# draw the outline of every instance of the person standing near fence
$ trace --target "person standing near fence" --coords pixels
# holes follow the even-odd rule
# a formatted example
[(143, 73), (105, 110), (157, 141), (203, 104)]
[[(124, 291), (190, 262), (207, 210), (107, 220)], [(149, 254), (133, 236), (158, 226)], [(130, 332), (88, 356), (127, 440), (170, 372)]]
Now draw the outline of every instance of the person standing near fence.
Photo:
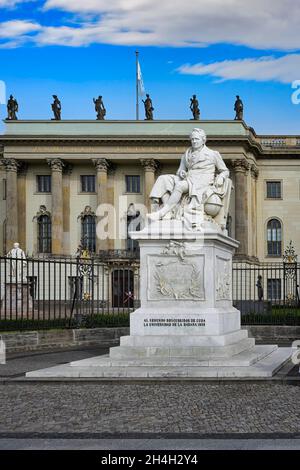
[(259, 301), (261, 301), (263, 299), (263, 295), (264, 291), (263, 293), (262, 281), (262, 277), (260, 274), (257, 279), (257, 283), (256, 284), (258, 296)]

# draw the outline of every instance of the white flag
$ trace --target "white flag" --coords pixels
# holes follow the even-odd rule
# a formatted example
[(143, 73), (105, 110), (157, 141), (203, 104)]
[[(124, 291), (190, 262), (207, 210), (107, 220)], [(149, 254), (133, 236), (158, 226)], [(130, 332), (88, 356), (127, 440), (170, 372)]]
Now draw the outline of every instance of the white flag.
[(0, 81), (0, 104), (6, 104), (6, 89), (5, 82), (1, 80)]
[(145, 90), (143, 80), (140, 65), (138, 61), (137, 63), (137, 73), (138, 85), (139, 93), (142, 97), (145, 93)]

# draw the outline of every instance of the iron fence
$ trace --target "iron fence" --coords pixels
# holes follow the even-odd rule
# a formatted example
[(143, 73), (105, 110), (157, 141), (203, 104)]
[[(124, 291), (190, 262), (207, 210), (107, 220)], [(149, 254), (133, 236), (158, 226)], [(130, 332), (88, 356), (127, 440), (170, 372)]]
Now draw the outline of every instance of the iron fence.
[(0, 329), (63, 327), (109, 325), (122, 325), (128, 323), (129, 313), (139, 305), (139, 267), (135, 260), (125, 262), (123, 261), (105, 262), (92, 258), (60, 259), (17, 259), (0, 257)]
[[(105, 326), (125, 326), (129, 324), (129, 313), (140, 305), (139, 284), (139, 261), (136, 256), (127, 259), (119, 255), (108, 258), (76, 258), (68, 259), (40, 258), (14, 259), (0, 256), (0, 330), (33, 329), (54, 327)], [(232, 287), (233, 305), (240, 310), (243, 324), (290, 324), (300, 325), (300, 312), (299, 291), (300, 265), (296, 263), (274, 263), (252, 264), (235, 262), (233, 264)]]
[(242, 324), (265, 324), (300, 325), (300, 309), (299, 292), (300, 266), (297, 262), (284, 262), (278, 263), (275, 262), (271, 263), (252, 264), (244, 263), (233, 263), (233, 303), (236, 308), (241, 311)]

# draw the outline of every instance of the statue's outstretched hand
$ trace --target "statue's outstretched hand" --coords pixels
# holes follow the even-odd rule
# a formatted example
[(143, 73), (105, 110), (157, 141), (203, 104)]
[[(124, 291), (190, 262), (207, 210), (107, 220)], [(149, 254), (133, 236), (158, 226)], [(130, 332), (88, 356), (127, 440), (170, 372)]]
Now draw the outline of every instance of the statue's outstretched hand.
[(221, 187), (224, 183), (225, 180), (223, 176), (222, 175), (218, 175), (215, 180), (215, 186), (217, 187)]

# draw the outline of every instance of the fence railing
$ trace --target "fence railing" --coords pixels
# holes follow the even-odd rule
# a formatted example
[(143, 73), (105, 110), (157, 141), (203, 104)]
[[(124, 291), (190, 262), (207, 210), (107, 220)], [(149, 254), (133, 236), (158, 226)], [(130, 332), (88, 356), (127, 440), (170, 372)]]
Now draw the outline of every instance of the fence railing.
[[(139, 260), (135, 257), (125, 260), (121, 257), (108, 260), (91, 258), (55, 259), (16, 259), (0, 257), (0, 330), (15, 329), (59, 327), (129, 325), (129, 313), (140, 305), (139, 286)], [(300, 324), (299, 284), (300, 266), (296, 263), (273, 263), (253, 264), (233, 262), (232, 284), (233, 304), (241, 311), (243, 323), (254, 324)]]
[(90, 258), (64, 259), (28, 259), (24, 260), (0, 257), (0, 325), (2, 329), (19, 327), (23, 328), (27, 327), (46, 328), (50, 326), (59, 326), (63, 327), (84, 325), (93, 326), (101, 316), (101, 322), (115, 323), (127, 321), (128, 314), (139, 305), (139, 266), (135, 261), (129, 262), (119, 261), (115, 263), (107, 263)]

